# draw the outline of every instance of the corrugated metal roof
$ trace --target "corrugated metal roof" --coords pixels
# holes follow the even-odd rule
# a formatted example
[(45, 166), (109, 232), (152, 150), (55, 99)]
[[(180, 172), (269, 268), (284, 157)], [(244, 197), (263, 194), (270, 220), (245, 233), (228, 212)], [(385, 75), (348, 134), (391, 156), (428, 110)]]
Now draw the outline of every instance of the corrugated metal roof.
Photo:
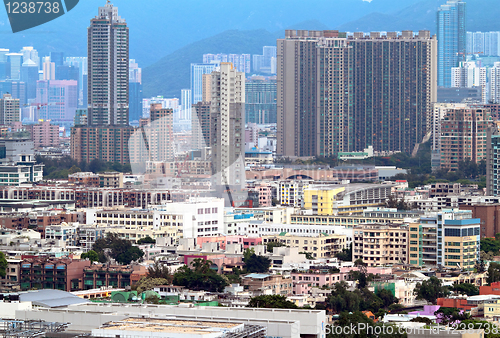
[(34, 305), (51, 308), (60, 307), (65, 307), (69, 305), (76, 304), (85, 303), (89, 302), (88, 300), (81, 298), (70, 293), (65, 291), (49, 289), (44, 289), (42, 290), (31, 291), (24, 293), (20, 293), (20, 301), (30, 301)]

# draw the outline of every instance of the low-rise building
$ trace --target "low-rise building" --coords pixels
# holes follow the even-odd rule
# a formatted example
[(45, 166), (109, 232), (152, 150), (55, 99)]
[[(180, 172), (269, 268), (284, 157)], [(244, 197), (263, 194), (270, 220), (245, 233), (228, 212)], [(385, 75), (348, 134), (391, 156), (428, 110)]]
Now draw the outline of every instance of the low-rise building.
[(87, 290), (103, 287), (124, 288), (132, 285), (136, 282), (143, 276), (145, 276), (147, 272), (145, 266), (136, 265), (132, 266), (106, 265), (94, 265), (84, 268), (83, 285), (82, 289)]
[(262, 274), (252, 273), (242, 277), (242, 285), (244, 286), (244, 290), (247, 290), (251, 292), (256, 296), (263, 295), (283, 295), (285, 296), (293, 294), (293, 286), (292, 279), (288, 276), (266, 274)]
[(124, 181), (123, 180), (123, 173), (115, 172), (105, 172), (99, 174), (99, 186), (102, 187), (119, 188), (123, 188)]
[(100, 185), (100, 178), (99, 174), (96, 174), (92, 172), (79, 172), (68, 175), (68, 182), (82, 185), (90, 187), (99, 187)]

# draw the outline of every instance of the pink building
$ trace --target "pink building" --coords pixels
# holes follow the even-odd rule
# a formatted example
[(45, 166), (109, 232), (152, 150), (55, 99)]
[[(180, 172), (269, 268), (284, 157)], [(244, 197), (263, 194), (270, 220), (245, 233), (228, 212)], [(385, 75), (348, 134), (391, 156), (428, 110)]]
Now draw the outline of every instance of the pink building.
[(36, 105), (38, 109), (38, 119), (51, 120), (54, 124), (67, 123), (72, 123), (74, 118), (77, 107), (78, 99), (78, 85), (76, 80), (37, 80), (36, 101)]
[(58, 147), (60, 143), (59, 134), (59, 125), (53, 125), (48, 121), (43, 121), (38, 124), (34, 125), (30, 125), (24, 126), (31, 134), (35, 149), (43, 147)]
[(292, 272), (291, 274), (293, 283), (306, 283), (310, 286), (322, 287), (323, 285), (331, 286), (338, 282), (343, 281), (348, 279), (348, 273), (331, 273), (309, 272)]
[[(385, 274), (392, 274), (392, 268), (378, 267), (367, 267), (367, 273), (370, 274), (370, 273), (375, 275), (378, 274), (382, 275)], [(341, 273), (349, 273), (349, 271), (357, 271), (360, 269), (357, 267), (344, 267), (340, 268)]]
[(218, 241), (220, 249), (225, 250), (227, 244), (243, 244), (243, 248), (246, 249), (257, 245), (262, 244), (262, 237), (253, 237), (239, 236), (235, 235), (233, 236), (223, 236), (201, 237), (197, 237), (196, 239), (198, 247), (202, 247), (203, 243), (214, 243)]
[(267, 207), (272, 206), (272, 189), (269, 183), (261, 183), (258, 185), (256, 185), (256, 189), (258, 190), (259, 196), (259, 207)]

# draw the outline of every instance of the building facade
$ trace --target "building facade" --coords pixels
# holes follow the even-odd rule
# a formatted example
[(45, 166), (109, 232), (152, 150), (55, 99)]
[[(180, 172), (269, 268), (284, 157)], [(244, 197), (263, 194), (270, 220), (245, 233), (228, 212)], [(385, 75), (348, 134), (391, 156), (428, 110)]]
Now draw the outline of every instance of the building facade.
[(5, 125), (10, 125), (14, 123), (20, 121), (20, 100), (12, 97), (12, 95), (8, 94), (4, 94), (0, 101), (0, 124)]
[(437, 40), (427, 31), (420, 31), (417, 35), (407, 30), (401, 33), (389, 32), (385, 35), (373, 32), (368, 35), (357, 33), (349, 36), (335, 31), (302, 31), (286, 30), (285, 39), (278, 39), (277, 111), (278, 141), (277, 154), (284, 156), (335, 156), (340, 152), (361, 151), (372, 145), (375, 151), (400, 151), (411, 153), (416, 145), (421, 142), (427, 131), (426, 122), (431, 103), (436, 100), (436, 60)]
[(246, 81), (245, 88), (245, 107), (246, 123), (267, 124), (272, 123), (276, 123), (277, 114), (276, 97), (276, 79), (266, 79), (262, 77), (252, 77)]

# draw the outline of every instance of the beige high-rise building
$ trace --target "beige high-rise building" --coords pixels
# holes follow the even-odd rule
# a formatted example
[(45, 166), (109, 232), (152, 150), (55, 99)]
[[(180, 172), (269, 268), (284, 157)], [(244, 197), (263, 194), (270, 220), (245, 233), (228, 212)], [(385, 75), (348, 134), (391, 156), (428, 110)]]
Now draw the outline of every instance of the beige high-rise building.
[(389, 32), (385, 35), (375, 32), (369, 34), (355, 33), (349, 36), (337, 31), (320, 31), (286, 30), (284, 39), (277, 39), (277, 111), (278, 139), (277, 154), (288, 157), (335, 156), (340, 152), (361, 151), (373, 145), (374, 151), (400, 151), (411, 153), (427, 134), (427, 115), (437, 97), (437, 40), (427, 31), (421, 31), (417, 34), (407, 30), (401, 33)]
[(211, 74), (203, 74), (202, 77), (202, 101), (205, 102), (210, 102), (211, 100)]
[(231, 63), (220, 63), (220, 69), (211, 73), (211, 104), (210, 117), (211, 121), (210, 126), (210, 144), (212, 152), (212, 167), (215, 178), (215, 185), (228, 187), (235, 186), (242, 186), (245, 181), (244, 154), (245, 112), (245, 74), (237, 71)]
[(20, 122), (20, 100), (14, 98), (9, 94), (4, 94), (2, 99), (0, 99), (0, 124), (5, 125), (9, 125), (15, 122)]

